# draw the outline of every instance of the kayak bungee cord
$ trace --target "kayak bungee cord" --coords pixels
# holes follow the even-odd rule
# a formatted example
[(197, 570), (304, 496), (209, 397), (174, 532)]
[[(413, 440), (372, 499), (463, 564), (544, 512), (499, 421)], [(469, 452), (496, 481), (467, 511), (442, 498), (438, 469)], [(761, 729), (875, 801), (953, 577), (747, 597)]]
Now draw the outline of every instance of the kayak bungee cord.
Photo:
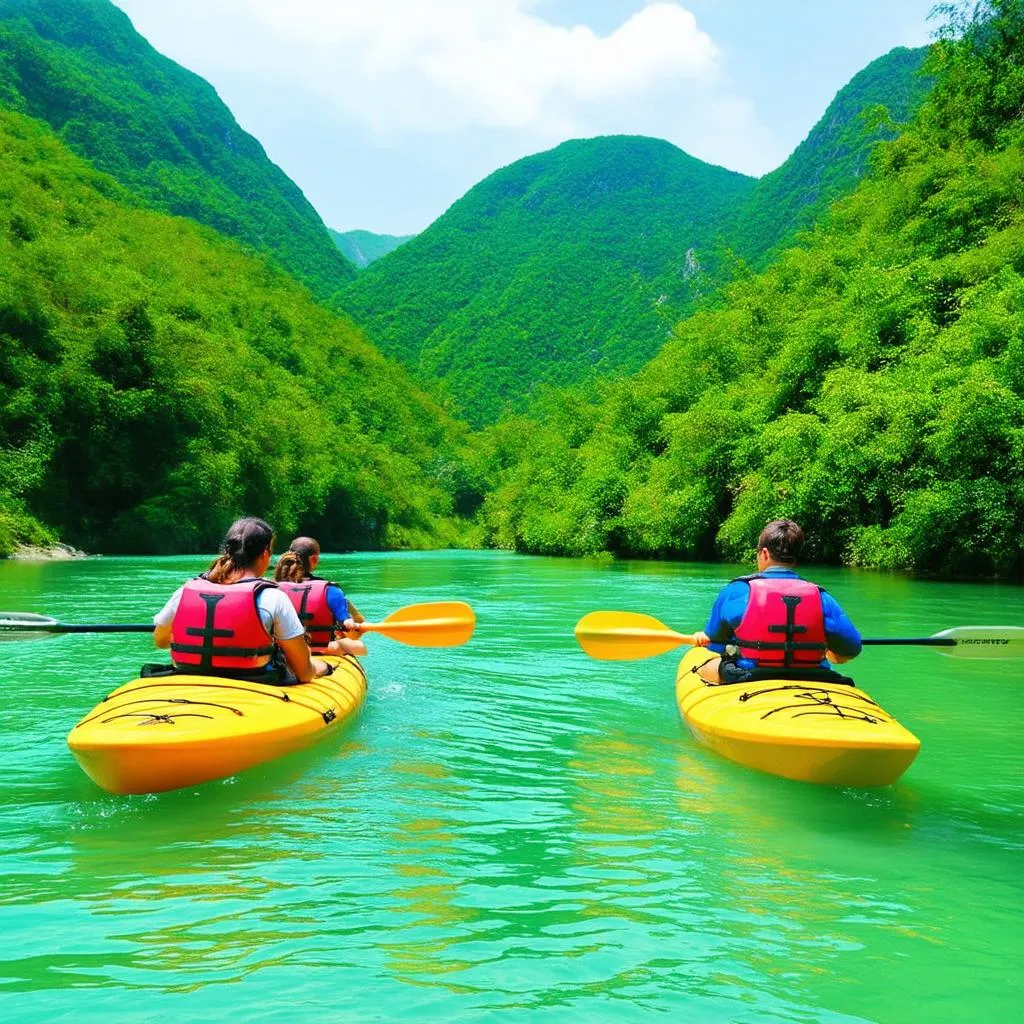
[[(253, 689), (226, 681), (222, 683), (199, 683), (190, 681), (187, 685), (198, 688), (209, 688), (233, 690), (274, 698), (286, 703), (290, 703), (318, 714), (328, 725), (336, 716), (336, 710), (333, 706), (319, 707), (297, 700), (285, 692), (277, 692), (268, 688), (264, 689)], [(136, 693), (144, 689), (179, 686), (181, 682), (173, 683), (174, 676), (169, 676), (167, 682), (149, 683), (123, 691), (119, 696)], [(115, 694), (108, 694), (100, 703), (104, 703), (112, 698)], [(85, 721), (90, 721), (100, 716), (96, 715)], [(163, 698), (163, 702), (170, 702), (170, 698)], [(244, 718), (244, 712), (236, 712)], [(297, 684), (306, 687), (312, 684)], [(151, 698), (156, 701), (162, 698)], [(124, 705), (114, 705), (115, 708)], [(262, 684), (252, 684), (258, 686)]]
[[(83, 720), (77, 724), (82, 725), (100, 718), (107, 710), (112, 711), (135, 704), (157, 702), (167, 704), (176, 704), (214, 707), (229, 711), (240, 717), (244, 717), (244, 712), (232, 706), (202, 701), (194, 701), (187, 698), (144, 698), (134, 701), (129, 701), (114, 705), (104, 711)], [(113, 720), (111, 718), (102, 718), (104, 722)]]
[(865, 694), (859, 693), (851, 693), (847, 691), (836, 691), (830, 690), (825, 687), (816, 687), (798, 683), (763, 688), (752, 692), (746, 692), (740, 695), (738, 699), (741, 703), (764, 694), (789, 690), (802, 690), (809, 691), (814, 690), (830, 694), (839, 694), (844, 697), (854, 697), (862, 700), (877, 708), (878, 704)]

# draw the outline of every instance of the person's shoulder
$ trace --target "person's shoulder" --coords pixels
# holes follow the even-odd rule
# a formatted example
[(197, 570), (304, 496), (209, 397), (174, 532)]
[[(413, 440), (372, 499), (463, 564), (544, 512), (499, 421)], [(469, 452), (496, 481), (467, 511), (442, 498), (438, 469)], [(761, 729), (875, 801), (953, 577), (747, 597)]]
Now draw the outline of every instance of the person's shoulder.
[(257, 601), (266, 607), (271, 608), (277, 606), (293, 608), (291, 600), (283, 590), (276, 586), (261, 588), (257, 596)]

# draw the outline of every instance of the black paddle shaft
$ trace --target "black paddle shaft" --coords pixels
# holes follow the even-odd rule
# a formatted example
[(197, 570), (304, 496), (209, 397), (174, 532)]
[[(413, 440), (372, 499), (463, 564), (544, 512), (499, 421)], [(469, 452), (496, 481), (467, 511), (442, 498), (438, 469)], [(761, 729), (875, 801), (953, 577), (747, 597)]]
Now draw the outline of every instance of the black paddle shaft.
[(958, 640), (948, 637), (928, 637), (926, 638), (887, 638), (863, 639), (861, 644), (882, 646), (891, 645), (906, 645), (927, 646), (946, 647), (957, 646)]

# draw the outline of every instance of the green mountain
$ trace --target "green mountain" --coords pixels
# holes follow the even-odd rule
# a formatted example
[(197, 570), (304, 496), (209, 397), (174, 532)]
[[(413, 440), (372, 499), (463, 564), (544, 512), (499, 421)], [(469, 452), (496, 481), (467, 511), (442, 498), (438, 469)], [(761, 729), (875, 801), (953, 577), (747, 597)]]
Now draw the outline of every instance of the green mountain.
[(763, 266), (801, 231), (812, 227), (835, 199), (849, 191), (868, 171), (870, 154), (875, 142), (897, 135), (896, 125), (906, 122), (920, 106), (930, 88), (931, 78), (920, 73), (927, 52), (926, 48), (896, 48), (863, 69), (837, 94), (818, 123), (782, 166), (758, 180), (748, 199), (724, 230), (734, 251), (755, 265)]
[(335, 243), (348, 260), (358, 268), (362, 269), (391, 252), (415, 236), (411, 235), (401, 236), (374, 233), (362, 230), (354, 230), (340, 233), (329, 228), (329, 232)]
[(441, 379), (457, 409), (475, 423), (492, 421), (509, 403), (518, 403), (540, 383), (567, 385), (595, 373), (637, 368), (659, 349), (673, 320), (671, 303), (692, 301), (702, 293), (705, 275), (692, 253), (712, 246), (717, 229), (730, 208), (748, 195), (754, 179), (697, 161), (665, 141), (636, 137), (608, 137), (568, 143), (505, 167), (478, 184), (424, 232), (363, 273), (335, 299), (365, 326), (386, 353), (395, 355), (424, 378)]
[(566, 386), (591, 378), (636, 370), (659, 350), (674, 322), (706, 301), (736, 272), (737, 260), (755, 265), (809, 224), (865, 173), (871, 148), (890, 128), (866, 123), (862, 113), (884, 102), (898, 119), (919, 103), (927, 84), (916, 76), (924, 51), (894, 50), (861, 73), (839, 94), (817, 126), (783, 166), (760, 181), (711, 166), (662, 141), (632, 136), (574, 141), (506, 167), (484, 180), (418, 237), (343, 289), (334, 300), (364, 325), (384, 351), (399, 358), (423, 380), (440, 380), (455, 409), (476, 425), (495, 421), (505, 410), (523, 408), (539, 385)]
[(459, 535), (460, 430), (412, 384), (403, 368), (384, 359), (349, 322), (316, 305), (305, 288), (275, 265), (192, 221), (142, 209), (126, 189), (70, 152), (41, 121), (0, 110), (0, 555), (19, 541), (37, 542), (53, 535), (92, 551), (172, 552), (213, 550), (228, 522), (241, 513), (265, 515), (283, 537), (297, 530), (311, 532), (333, 548), (453, 544)]
[(259, 142), (242, 130), (209, 84), (155, 51), (134, 29), (127, 16), (107, 0), (0, 0), (0, 105), (48, 122), (68, 147), (117, 179), (150, 207), (194, 219), (271, 256), (323, 298), (355, 275), (349, 263), (341, 256), (320, 219), (296, 185), (269, 160)]
[(486, 498), (482, 513), (490, 544), (538, 553), (581, 554), (604, 550), (640, 557), (725, 557), (745, 561), (764, 521), (785, 514), (808, 530), (810, 559), (950, 575), (1024, 577), (1024, 208), (1024, 71), (1024, 0), (996, 0), (960, 11), (925, 63), (936, 84), (903, 135), (880, 146), (870, 175), (809, 234), (764, 272), (728, 286), (721, 307), (683, 320), (659, 355), (636, 376), (606, 384), (599, 395), (570, 391), (549, 394), (531, 413), (490, 428), (477, 471)]

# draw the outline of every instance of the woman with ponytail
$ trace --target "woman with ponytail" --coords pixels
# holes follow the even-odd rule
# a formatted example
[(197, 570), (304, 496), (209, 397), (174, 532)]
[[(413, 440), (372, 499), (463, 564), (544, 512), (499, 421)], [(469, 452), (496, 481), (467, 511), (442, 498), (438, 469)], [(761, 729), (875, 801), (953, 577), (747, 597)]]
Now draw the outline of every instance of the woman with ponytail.
[[(274, 577), (280, 587), (290, 599), (296, 612), (306, 628), (310, 647), (313, 653), (366, 655), (368, 649), (360, 638), (359, 625), (364, 619), (337, 584), (314, 575), (320, 556), (320, 548), (317, 541), (309, 537), (298, 537), (290, 545), (288, 551), (280, 556), (275, 569)], [(339, 631), (347, 633), (347, 637), (337, 635)]]
[(204, 574), (179, 588), (155, 618), (154, 643), (161, 648), (170, 648), (175, 668), (182, 673), (218, 675), (267, 683), (306, 682), (333, 671), (328, 664), (312, 657), (305, 640), (305, 629), (292, 604), (275, 583), (262, 579), (272, 558), (273, 530), (264, 520), (249, 516), (233, 523), (224, 539), (221, 554)]

